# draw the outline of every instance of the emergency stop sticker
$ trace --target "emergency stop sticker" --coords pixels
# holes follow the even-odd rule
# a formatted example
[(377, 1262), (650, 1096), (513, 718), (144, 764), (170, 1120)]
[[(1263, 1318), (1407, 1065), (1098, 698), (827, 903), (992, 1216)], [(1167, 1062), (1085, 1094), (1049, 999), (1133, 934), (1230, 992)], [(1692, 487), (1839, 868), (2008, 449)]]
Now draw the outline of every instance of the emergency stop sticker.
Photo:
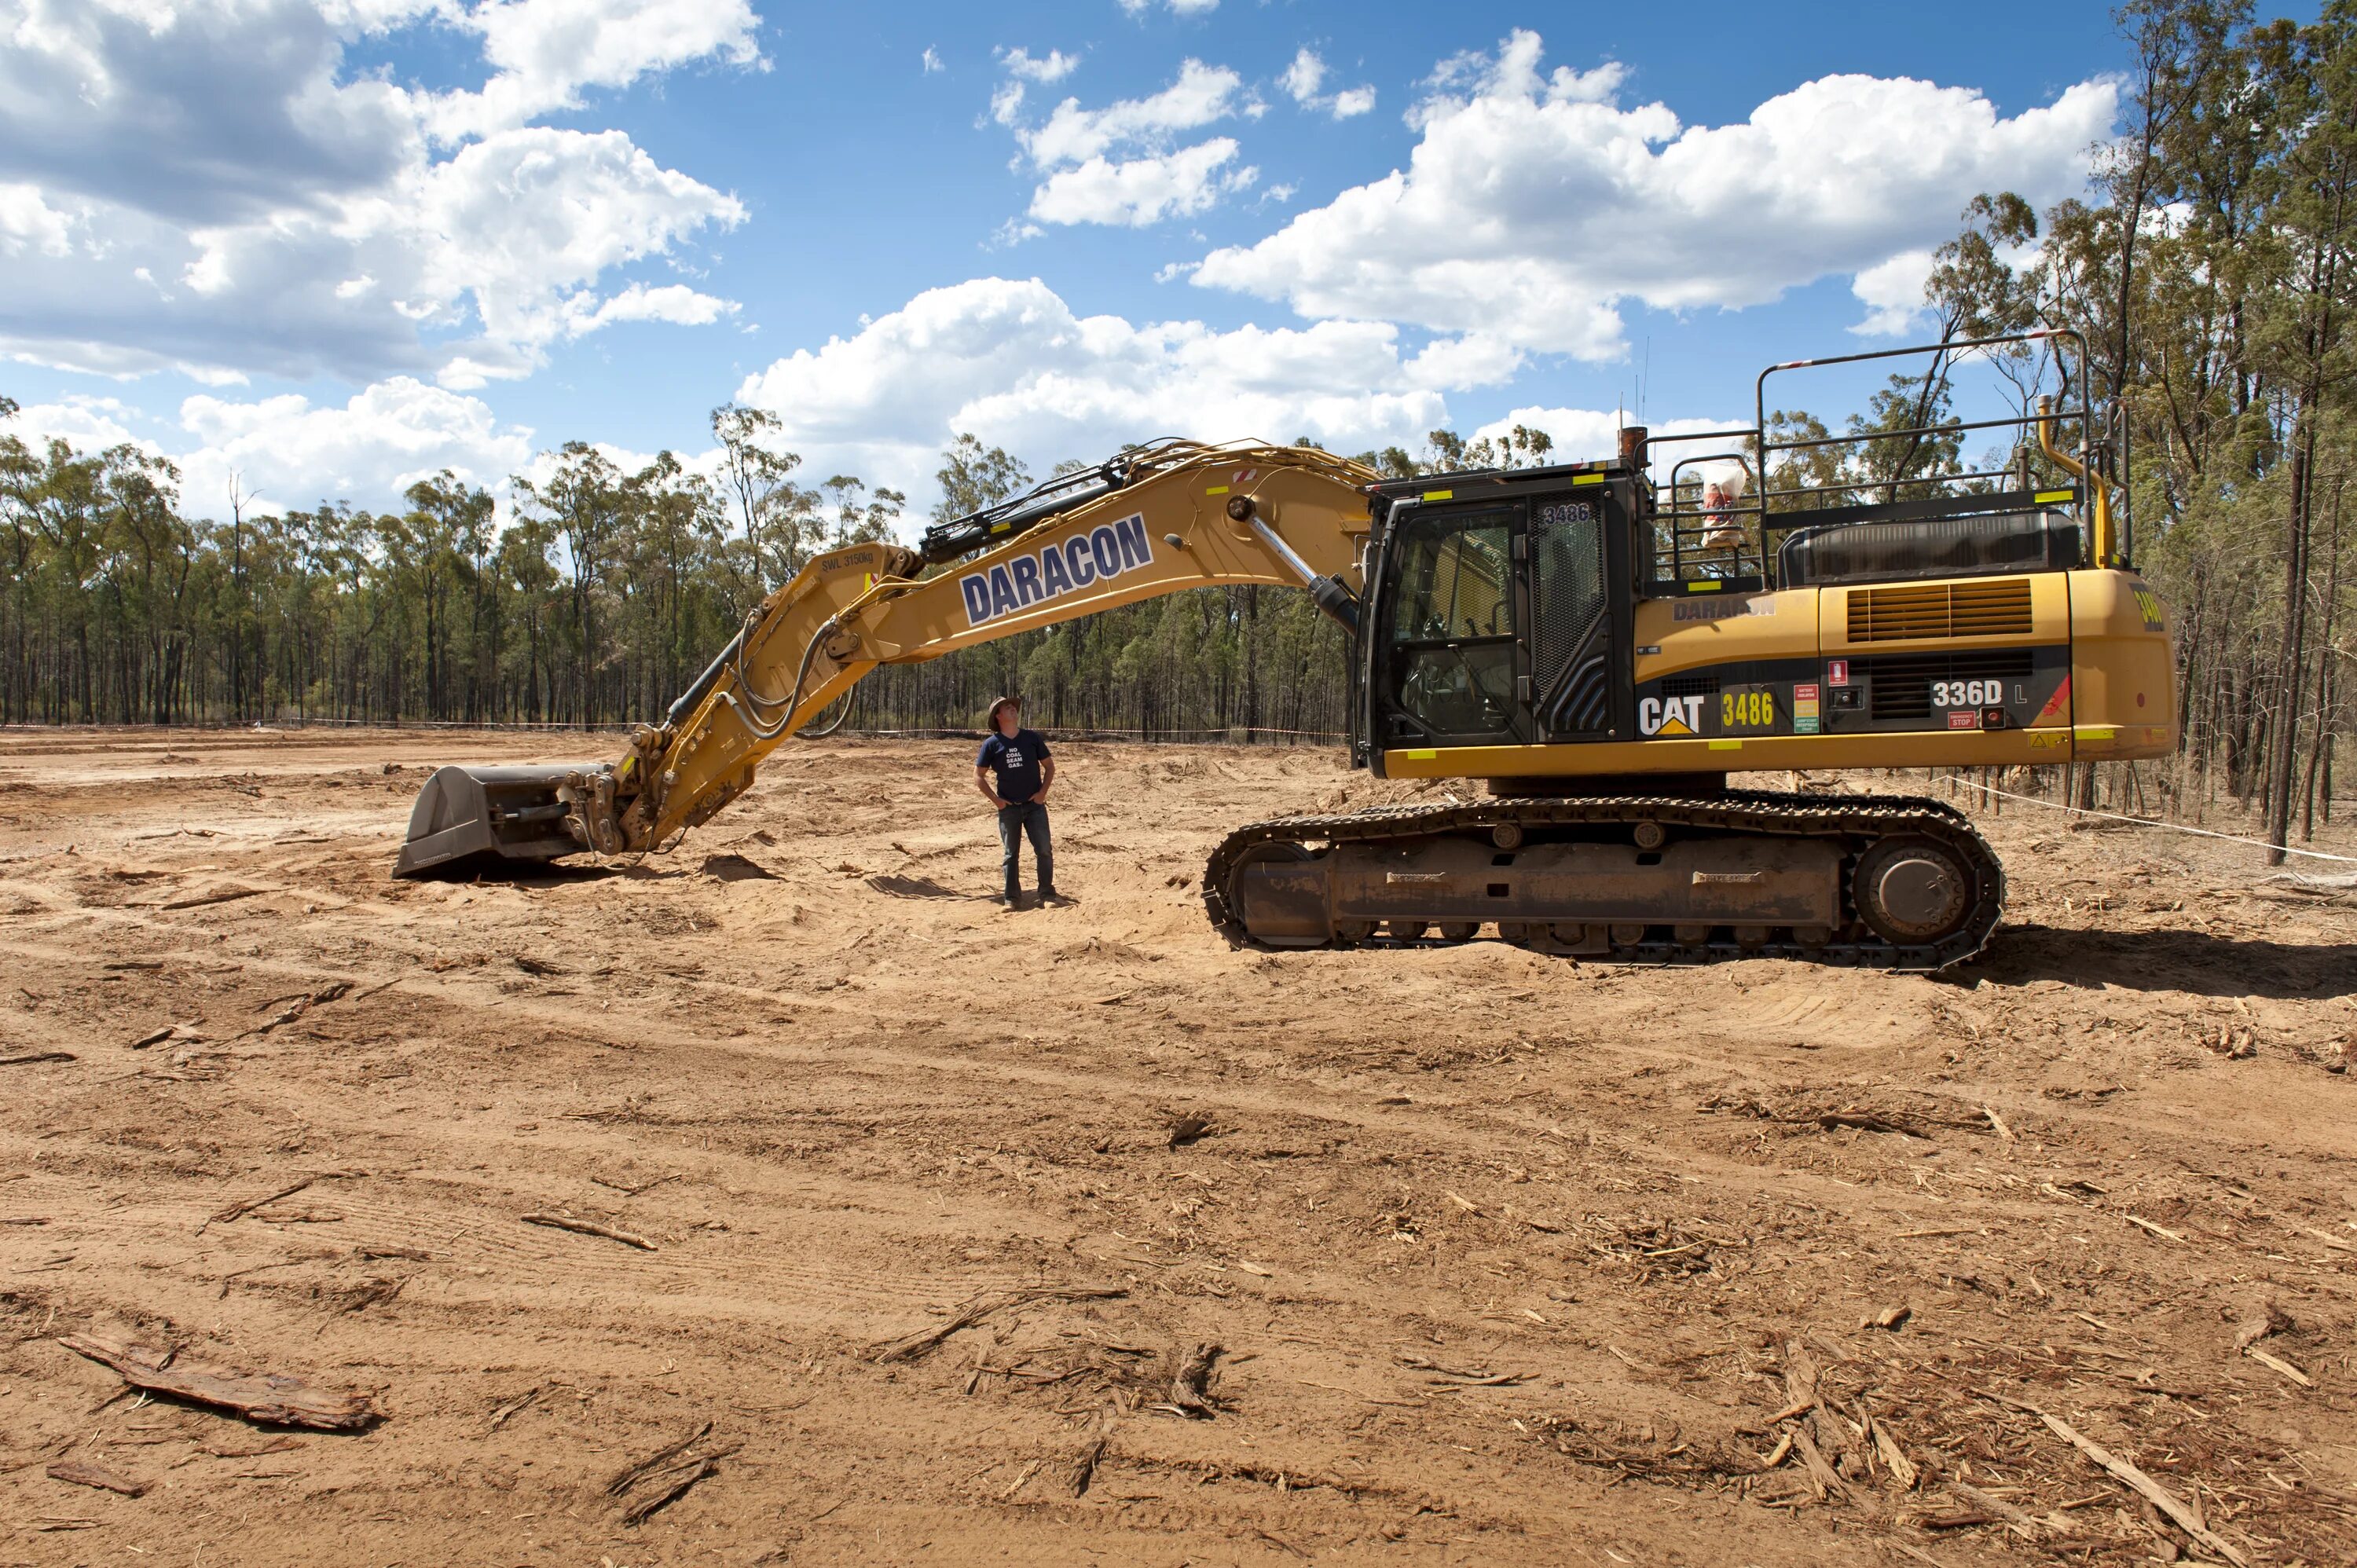
[(1981, 727), (1981, 715), (1978, 710), (1951, 711), (1947, 716), (1948, 727), (1952, 730), (1975, 730)]
[(1795, 683), (1792, 689), (1792, 729), (1795, 735), (1820, 734), (1820, 687), (1815, 683)]

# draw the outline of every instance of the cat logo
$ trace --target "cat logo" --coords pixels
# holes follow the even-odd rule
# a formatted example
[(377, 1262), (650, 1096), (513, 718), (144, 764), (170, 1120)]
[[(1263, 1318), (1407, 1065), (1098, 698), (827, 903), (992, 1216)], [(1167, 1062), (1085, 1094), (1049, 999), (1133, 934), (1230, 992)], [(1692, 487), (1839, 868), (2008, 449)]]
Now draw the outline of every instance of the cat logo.
[(1639, 705), (1639, 727), (1643, 735), (1653, 737), (1693, 737), (1698, 734), (1704, 698), (1698, 695), (1641, 699)]

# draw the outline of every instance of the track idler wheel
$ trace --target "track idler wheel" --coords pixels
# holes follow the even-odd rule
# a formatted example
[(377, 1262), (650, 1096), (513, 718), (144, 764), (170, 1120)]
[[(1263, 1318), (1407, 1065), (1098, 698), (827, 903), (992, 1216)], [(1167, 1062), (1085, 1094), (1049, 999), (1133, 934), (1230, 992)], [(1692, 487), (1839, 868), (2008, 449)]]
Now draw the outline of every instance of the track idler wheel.
[(1901, 947), (1933, 943), (1957, 930), (1974, 905), (1972, 875), (1951, 849), (1929, 838), (1900, 837), (1876, 843), (1860, 857), (1853, 879), (1853, 898), (1859, 917), (1878, 935)]

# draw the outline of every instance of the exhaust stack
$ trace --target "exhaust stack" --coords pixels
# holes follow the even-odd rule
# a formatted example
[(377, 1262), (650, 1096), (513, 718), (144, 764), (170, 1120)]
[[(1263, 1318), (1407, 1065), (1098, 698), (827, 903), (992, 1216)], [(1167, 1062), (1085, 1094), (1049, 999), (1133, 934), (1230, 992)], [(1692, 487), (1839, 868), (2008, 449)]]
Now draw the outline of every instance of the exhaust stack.
[(394, 876), (409, 877), (473, 857), (494, 856), (508, 860), (544, 861), (587, 849), (565, 821), (573, 808), (567, 781), (577, 776), (594, 777), (606, 769), (606, 763), (564, 765), (475, 767), (446, 766), (436, 769), (425, 785), (414, 807), (407, 835), (393, 869)]

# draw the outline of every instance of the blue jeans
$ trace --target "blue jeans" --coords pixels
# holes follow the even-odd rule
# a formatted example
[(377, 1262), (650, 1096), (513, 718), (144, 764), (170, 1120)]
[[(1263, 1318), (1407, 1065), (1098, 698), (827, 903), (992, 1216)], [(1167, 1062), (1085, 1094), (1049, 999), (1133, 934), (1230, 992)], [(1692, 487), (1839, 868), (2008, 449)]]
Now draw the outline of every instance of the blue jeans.
[(1047, 809), (1043, 803), (1035, 801), (1006, 805), (996, 811), (998, 832), (1002, 842), (1005, 897), (1010, 906), (1019, 901), (1020, 885), (1018, 871), (1022, 839), (1028, 834), (1036, 859), (1039, 894), (1044, 897), (1054, 895), (1053, 864)]

